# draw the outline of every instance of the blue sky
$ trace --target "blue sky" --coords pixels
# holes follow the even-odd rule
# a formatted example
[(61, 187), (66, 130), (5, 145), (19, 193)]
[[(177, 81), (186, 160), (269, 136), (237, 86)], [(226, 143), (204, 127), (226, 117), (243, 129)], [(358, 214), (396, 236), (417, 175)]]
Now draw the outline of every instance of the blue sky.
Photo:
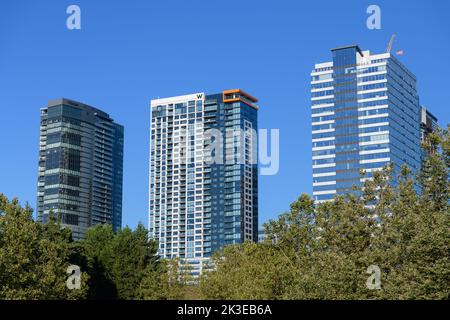
[[(339, 45), (358, 44), (363, 49), (379, 53), (385, 51), (391, 34), (397, 34), (394, 50), (403, 49), (405, 53), (400, 59), (417, 77), (420, 99), (440, 120), (441, 125), (449, 123), (450, 75), (450, 1), (285, 1), (205, 0), (123, 1), (77, 0), (42, 1), (2, 0), (0, 7), (0, 191), (35, 207), (38, 154), (39, 110), (49, 99), (65, 97), (89, 104), (104, 110), (125, 127), (123, 223), (133, 227), (140, 221), (147, 224), (149, 138), (149, 99), (197, 92), (216, 93), (224, 89), (241, 88), (260, 99), (259, 128), (280, 128), (280, 172), (274, 176), (261, 176), (259, 186), (260, 223), (289, 209), (289, 205), (303, 192), (312, 192), (309, 75), (314, 63), (331, 60), (330, 49)], [(371, 3), (381, 7), (382, 30), (366, 29), (366, 9)], [(66, 27), (66, 8), (72, 4), (80, 5), (82, 29), (70, 31)]]

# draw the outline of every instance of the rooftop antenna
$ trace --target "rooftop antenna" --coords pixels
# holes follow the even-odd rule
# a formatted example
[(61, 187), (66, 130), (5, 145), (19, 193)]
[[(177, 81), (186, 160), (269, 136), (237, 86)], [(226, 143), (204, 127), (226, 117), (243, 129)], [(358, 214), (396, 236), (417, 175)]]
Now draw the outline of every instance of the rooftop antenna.
[(396, 35), (397, 34), (393, 33), (390, 39), (386, 52), (389, 53), (390, 53), (393, 45), (394, 40), (396, 36)]

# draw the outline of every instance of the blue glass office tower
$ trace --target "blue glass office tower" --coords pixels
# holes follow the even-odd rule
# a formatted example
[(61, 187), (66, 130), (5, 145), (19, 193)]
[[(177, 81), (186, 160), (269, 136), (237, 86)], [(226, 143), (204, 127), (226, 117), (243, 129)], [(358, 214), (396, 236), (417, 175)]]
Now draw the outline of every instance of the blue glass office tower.
[(95, 224), (106, 223), (112, 225), (114, 232), (121, 228), (122, 212), (122, 188), (124, 127), (116, 123), (104, 112), (98, 109), (78, 102), (63, 98), (49, 102), (48, 106), (41, 110), (37, 209), (38, 221), (45, 223), (48, 219), (51, 210), (60, 219), (63, 227), (70, 228), (74, 239), (83, 239), (86, 229)]
[[(393, 163), (397, 172), (403, 164), (408, 165), (414, 173), (420, 168), (421, 152), (420, 106), (416, 88), (416, 77), (390, 53), (371, 55), (369, 51), (361, 51), (358, 46), (354, 45), (332, 49), (333, 62), (316, 64), (311, 74), (312, 142), (313, 177), (313, 195), (315, 200), (319, 202), (332, 199), (335, 195), (351, 192), (353, 185), (361, 185), (365, 179), (370, 179), (374, 171), (379, 170), (388, 163)], [(360, 169), (367, 173), (363, 179), (360, 175)]]
[(149, 227), (150, 237), (159, 241), (159, 255), (164, 258), (180, 258), (189, 263), (194, 276), (199, 274), (206, 267), (212, 254), (226, 245), (240, 243), (246, 240), (258, 241), (258, 197), (257, 144), (256, 140), (257, 120), (257, 99), (241, 90), (237, 89), (207, 95), (201, 93), (151, 100), (151, 118), (149, 204)]

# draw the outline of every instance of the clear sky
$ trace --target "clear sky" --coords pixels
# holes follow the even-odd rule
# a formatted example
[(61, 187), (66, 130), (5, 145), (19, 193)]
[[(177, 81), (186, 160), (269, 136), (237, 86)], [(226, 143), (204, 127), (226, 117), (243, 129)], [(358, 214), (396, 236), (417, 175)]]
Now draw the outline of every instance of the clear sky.
[[(75, 0), (43, 1), (1, 0), (0, 9), (0, 191), (35, 207), (37, 186), (39, 110), (50, 99), (65, 97), (89, 104), (104, 110), (125, 127), (123, 223), (133, 227), (140, 221), (147, 224), (150, 99), (198, 92), (215, 93), (224, 89), (241, 88), (260, 99), (259, 128), (280, 128), (280, 172), (275, 176), (260, 176), (259, 191), (260, 223), (289, 209), (289, 204), (303, 192), (312, 193), (311, 144), (309, 74), (315, 63), (331, 60), (330, 49), (339, 45), (358, 44), (363, 49), (378, 53), (384, 52), (392, 33), (398, 34), (392, 50), (403, 49), (404, 55), (398, 58), (417, 76), (420, 99), (440, 120), (441, 125), (450, 123), (450, 18), (450, 1), (319, 1), (185, 0), (127, 0)], [(81, 7), (81, 30), (67, 30), (66, 25), (66, 9), (71, 3)], [(366, 9), (371, 3), (381, 7), (381, 30), (369, 30), (366, 26)]]

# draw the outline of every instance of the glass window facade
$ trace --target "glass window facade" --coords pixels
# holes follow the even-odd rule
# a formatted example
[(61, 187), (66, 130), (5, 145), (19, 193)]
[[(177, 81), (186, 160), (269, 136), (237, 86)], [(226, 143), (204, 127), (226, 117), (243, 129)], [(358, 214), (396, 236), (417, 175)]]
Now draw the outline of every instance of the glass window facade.
[(60, 218), (63, 226), (71, 229), (74, 239), (82, 239), (88, 227), (98, 223), (111, 223), (115, 232), (121, 227), (122, 211), (122, 188), (124, 131), (122, 126), (116, 123), (105, 113), (95, 108), (67, 99), (61, 99), (49, 102), (49, 105), (41, 110), (40, 140), (38, 186), (38, 221), (46, 223), (50, 211)]
[[(150, 236), (159, 241), (159, 255), (165, 258), (179, 257), (188, 262), (193, 269), (193, 274), (198, 275), (208, 264), (213, 253), (225, 245), (239, 243), (245, 240), (257, 241), (258, 213), (256, 147), (255, 133), (257, 129), (257, 108), (246, 94), (238, 90), (208, 95), (201, 93), (184, 96), (153, 100), (151, 104), (152, 111), (151, 122), (149, 225)], [(216, 157), (222, 161), (211, 161)]]
[[(373, 172), (392, 162), (397, 172), (403, 164), (407, 164), (415, 173), (419, 168), (421, 159), (420, 134), (420, 110), (415, 77), (401, 63), (388, 53), (375, 55), (371, 55), (369, 51), (362, 52), (357, 45), (332, 49), (332, 62), (317, 64), (311, 74), (312, 146), (313, 172), (313, 196), (316, 201), (324, 201), (332, 199), (335, 195), (351, 192), (352, 185), (361, 185), (365, 178), (370, 178)], [(360, 174), (361, 169), (367, 173), (363, 179)]]

